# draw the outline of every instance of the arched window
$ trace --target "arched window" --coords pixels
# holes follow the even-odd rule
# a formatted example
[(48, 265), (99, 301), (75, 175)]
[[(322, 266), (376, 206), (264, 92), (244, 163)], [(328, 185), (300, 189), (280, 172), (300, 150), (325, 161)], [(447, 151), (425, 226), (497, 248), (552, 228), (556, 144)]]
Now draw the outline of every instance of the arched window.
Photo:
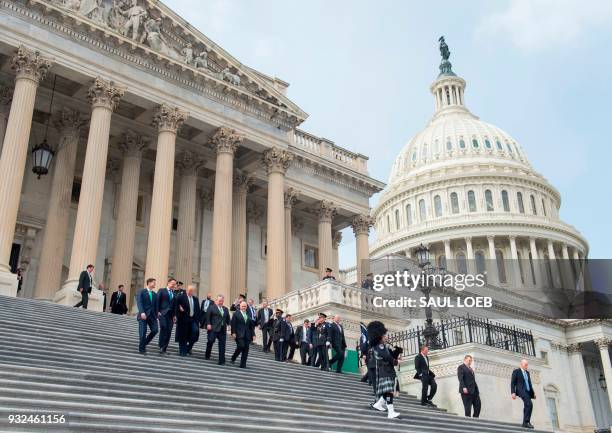
[(418, 203), (419, 209), (419, 213), (420, 221), (425, 221), (426, 219), (427, 212), (426, 211), (426, 204), (424, 199), (420, 199)]
[(408, 226), (412, 225), (412, 215), (411, 206), (412, 205), (408, 204), (406, 206), (406, 221)]
[(521, 192), (517, 192), (517, 200), (519, 212), (523, 214), (525, 213), (524, 205), (523, 201), (523, 197)]
[(417, 156), (416, 148), (413, 152), (412, 157), (412, 161), (414, 162), (415, 160), (416, 162)]
[(483, 252), (478, 250), (475, 254), (474, 259), (475, 257), (476, 273), (479, 274), (485, 274), (486, 270), (485, 257)]
[(469, 211), (472, 212), (476, 212), (477, 210), (475, 196), (475, 194), (473, 190), (469, 190), (467, 194), (468, 195), (468, 199)]
[(486, 210), (489, 211), (493, 211), (494, 209), (493, 198), (491, 190), (487, 190), (489, 189), (485, 190), (485, 194)]
[(459, 274), (466, 274), (468, 273), (466, 257), (464, 253), (460, 252), (456, 254), (455, 259), (457, 266), (457, 270)]
[(507, 142), (506, 145), (509, 153), (512, 154), (513, 154), (513, 151), (511, 146), (510, 143)]
[(473, 148), (479, 148), (479, 143), (477, 139), (475, 137), (472, 141)]
[(491, 143), (489, 139), (485, 139), (485, 146), (487, 149), (491, 149), (492, 147)]
[(505, 212), (509, 212), (510, 210), (508, 195), (508, 191), (504, 190), (502, 192), (502, 200), (503, 208)]
[(451, 200), (451, 210), (453, 214), (455, 214), (459, 213), (459, 207), (458, 196), (456, 192), (452, 192), (450, 196)]
[(452, 149), (452, 143), (449, 139), (446, 143), (446, 147), (447, 151), (451, 151)]
[(466, 145), (464, 140), (462, 139), (461, 138), (459, 142), (459, 146), (461, 149), (465, 149)]
[(498, 250), (497, 249), (495, 253), (496, 257), (498, 276), (498, 281), (501, 283), (506, 283), (507, 281), (506, 274), (504, 257), (502, 251)]
[(520, 276), (521, 284), (525, 285), (525, 278), (523, 266), (521, 253), (519, 252), (517, 252), (518, 263), (519, 271)]
[(542, 198), (542, 205), (543, 215), (546, 216), (547, 216), (546, 206), (544, 198)]
[(530, 270), (532, 279), (532, 284), (536, 285), (535, 269), (533, 257), (531, 252), (530, 252), (528, 257), (529, 257)]
[(398, 209), (396, 209), (395, 212), (395, 219), (396, 229), (399, 230), (400, 228), (400, 214)]
[(434, 198), (434, 206), (436, 218), (442, 216), (443, 212), (442, 208), (441, 197), (438, 195), (437, 194)]
[(439, 268), (447, 269), (446, 262), (446, 256), (444, 255), (439, 255), (438, 258), (437, 263)]
[(391, 228), (390, 217), (388, 213), (386, 218), (387, 226), (387, 232), (390, 233), (391, 233), (391, 231), (390, 226)]
[(434, 150), (437, 155), (440, 151), (440, 143), (438, 139), (436, 139), (434, 143)]
[(426, 159), (427, 157), (427, 145), (425, 142), (422, 146), (421, 153), (421, 157), (422, 159)]
[(498, 138), (496, 141), (496, 145), (498, 149), (499, 150), (503, 150), (503, 147), (500, 141), (499, 140)]
[(534, 195), (530, 195), (531, 209), (533, 215), (537, 215), (537, 211), (535, 199)]

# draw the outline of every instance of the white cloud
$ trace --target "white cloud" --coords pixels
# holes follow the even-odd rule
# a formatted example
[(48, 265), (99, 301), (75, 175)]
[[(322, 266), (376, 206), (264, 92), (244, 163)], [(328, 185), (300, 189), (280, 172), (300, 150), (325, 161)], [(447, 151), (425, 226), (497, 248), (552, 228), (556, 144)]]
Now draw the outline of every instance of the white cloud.
[(558, 48), (575, 45), (594, 32), (600, 30), (609, 31), (612, 26), (612, 1), (606, 0), (511, 0), (505, 10), (495, 12), (483, 17), (476, 31), (476, 37), (480, 39), (491, 37), (498, 39), (504, 35), (509, 38), (511, 43), (520, 49), (528, 51), (539, 51), (551, 48)]

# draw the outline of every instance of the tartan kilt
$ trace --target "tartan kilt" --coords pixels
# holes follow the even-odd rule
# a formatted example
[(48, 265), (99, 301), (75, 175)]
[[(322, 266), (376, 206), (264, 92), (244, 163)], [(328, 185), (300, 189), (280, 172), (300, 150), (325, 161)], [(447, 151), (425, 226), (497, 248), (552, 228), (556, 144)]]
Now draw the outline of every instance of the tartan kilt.
[(393, 393), (395, 390), (395, 378), (391, 377), (383, 377), (377, 379), (376, 388), (376, 395), (379, 396), (388, 393)]

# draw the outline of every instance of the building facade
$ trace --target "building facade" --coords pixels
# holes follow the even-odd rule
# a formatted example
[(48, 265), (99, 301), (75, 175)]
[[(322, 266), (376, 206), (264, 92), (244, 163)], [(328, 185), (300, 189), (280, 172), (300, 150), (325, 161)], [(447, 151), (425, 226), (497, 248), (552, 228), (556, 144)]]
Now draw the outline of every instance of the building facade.
[[(24, 270), (19, 295), (75, 304), (78, 275), (90, 262), (95, 265), (95, 281), (114, 289), (121, 283), (130, 291), (143, 286), (145, 278), (154, 277), (162, 288), (169, 276), (197, 286), (202, 294), (211, 291), (233, 298), (242, 292), (257, 300), (264, 296), (276, 298), (295, 288), (307, 286), (319, 280), (326, 266), (337, 270), (338, 232), (351, 224), (366, 242), (358, 253), (368, 255), (369, 198), (385, 185), (367, 175), (367, 158), (297, 128), (308, 116), (286, 96), (288, 83), (245, 66), (159, 2), (137, 1), (1, 0), (0, 5), (0, 71), (1, 93), (0, 131), (3, 141), (0, 165), (6, 175), (0, 187), (0, 294), (16, 294), (16, 269)], [(55, 152), (49, 173), (38, 179), (32, 172), (31, 149), (45, 140)], [(100, 292), (93, 290), (90, 308), (100, 308)]]

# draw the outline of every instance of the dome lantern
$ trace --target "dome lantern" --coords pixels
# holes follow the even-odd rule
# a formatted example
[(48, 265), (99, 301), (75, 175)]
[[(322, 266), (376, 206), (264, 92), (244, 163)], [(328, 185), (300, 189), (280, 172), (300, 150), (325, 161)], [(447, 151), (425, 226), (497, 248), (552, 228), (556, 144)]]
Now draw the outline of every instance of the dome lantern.
[(435, 82), (431, 85), (430, 89), (435, 98), (435, 103), (436, 113), (447, 108), (461, 108), (465, 109), (464, 100), (464, 91), (466, 84), (465, 80), (455, 74), (452, 70), (452, 65), (449, 60), (450, 55), (450, 51), (445, 41), (444, 36), (439, 37), (440, 47), (439, 47), (442, 60), (439, 67), (440, 72)]

